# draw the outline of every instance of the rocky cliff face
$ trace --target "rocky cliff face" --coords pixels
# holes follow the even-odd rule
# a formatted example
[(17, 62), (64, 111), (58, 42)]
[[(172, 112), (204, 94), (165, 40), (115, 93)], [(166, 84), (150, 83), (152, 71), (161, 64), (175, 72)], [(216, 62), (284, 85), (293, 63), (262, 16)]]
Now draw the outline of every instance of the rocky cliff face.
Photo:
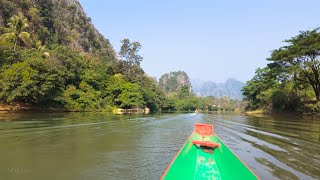
[(189, 78), (187, 74), (183, 71), (179, 71), (175, 72), (171, 72), (166, 74), (161, 77), (159, 81), (159, 85), (164, 91), (168, 93), (179, 92), (184, 85), (188, 86), (191, 93), (191, 83)]
[(229, 79), (224, 83), (216, 83), (209, 81), (205, 82), (200, 80), (192, 80), (193, 90), (193, 92), (199, 96), (209, 96), (220, 97), (227, 96), (234, 99), (241, 99), (243, 98), (241, 90), (242, 88), (245, 84), (241, 82), (234, 79)]
[(27, 18), (30, 32), (38, 37), (42, 44), (49, 46), (52, 44), (66, 45), (72, 49), (94, 54), (98, 54), (103, 57), (109, 59), (115, 59), (116, 54), (108, 39), (104, 38), (95, 28), (91, 22), (91, 20), (85, 13), (79, 1), (77, 0), (0, 0), (0, 25), (5, 27), (9, 18), (15, 15), (23, 16)]

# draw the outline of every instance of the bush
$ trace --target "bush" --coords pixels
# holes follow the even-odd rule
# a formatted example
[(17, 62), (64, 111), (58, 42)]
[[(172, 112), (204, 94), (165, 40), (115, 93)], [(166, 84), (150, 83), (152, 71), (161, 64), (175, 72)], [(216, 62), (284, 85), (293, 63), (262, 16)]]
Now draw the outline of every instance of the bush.
[(62, 96), (63, 96), (63, 101), (65, 106), (68, 110), (75, 111), (84, 111), (95, 110), (99, 110), (101, 109), (100, 104), (101, 100), (99, 97), (99, 92), (95, 91), (91, 86), (84, 82), (80, 82), (80, 89), (77, 88), (73, 85), (68, 86), (64, 92)]
[(320, 102), (316, 102), (316, 103), (305, 104), (304, 107), (304, 112), (311, 113), (319, 113), (320, 111)]
[(285, 106), (287, 102), (287, 98), (286, 94), (282, 91), (281, 90), (277, 90), (273, 92), (271, 97), (272, 109), (272, 110), (277, 112), (282, 111), (285, 109)]

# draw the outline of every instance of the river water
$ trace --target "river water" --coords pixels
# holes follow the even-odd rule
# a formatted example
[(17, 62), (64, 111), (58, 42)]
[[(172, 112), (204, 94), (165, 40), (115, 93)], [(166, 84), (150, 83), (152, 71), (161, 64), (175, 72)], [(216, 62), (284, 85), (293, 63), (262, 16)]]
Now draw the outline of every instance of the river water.
[(72, 179), (159, 179), (167, 166), (193, 130), (194, 123), (208, 123), (215, 125), (215, 131), (230, 149), (262, 179), (320, 179), (320, 119), (295, 116), (267, 116), (255, 117), (232, 113), (196, 114), (165, 114), (130, 116), (113, 115), (101, 113), (40, 113), (35, 114), (0, 114), (0, 179), (24, 179), (28, 180), (45, 179), (67, 180)]

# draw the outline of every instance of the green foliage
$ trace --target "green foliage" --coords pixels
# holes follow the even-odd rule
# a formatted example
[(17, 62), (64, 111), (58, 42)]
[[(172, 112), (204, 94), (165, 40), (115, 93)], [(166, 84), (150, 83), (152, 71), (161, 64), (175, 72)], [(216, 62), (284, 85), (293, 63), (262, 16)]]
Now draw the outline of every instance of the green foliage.
[(317, 103), (311, 103), (305, 104), (304, 108), (304, 112), (309, 113), (320, 113), (320, 102), (315, 102)]
[(277, 90), (272, 94), (271, 98), (272, 104), (272, 109), (275, 111), (282, 111), (284, 110), (287, 99), (287, 98), (286, 94), (283, 91)]
[(210, 96), (203, 99), (204, 103), (201, 108), (202, 110), (215, 111), (241, 111), (243, 110), (245, 106), (243, 101), (232, 99), (229, 97), (223, 96), (225, 97), (218, 98), (210, 97)]
[(188, 86), (184, 85), (183, 85), (179, 93), (179, 97), (181, 98), (185, 98), (190, 96), (190, 91)]
[(169, 97), (165, 99), (162, 105), (162, 109), (161, 110), (167, 111), (171, 111), (176, 109), (174, 104), (175, 104), (176, 99), (172, 97)]
[[(110, 107), (134, 108), (138, 107), (142, 108), (146, 106), (154, 110), (161, 109), (165, 97), (155, 82), (145, 75), (140, 65), (142, 58), (138, 53), (141, 48), (140, 42), (131, 42), (127, 39), (123, 41), (122, 51), (120, 53), (124, 59), (120, 61), (115, 59), (115, 54), (108, 40), (98, 33), (91, 24), (89, 18), (79, 10), (80, 6), (76, 4), (69, 5), (63, 1), (46, 1), (42, 0), (33, 2), (29, 0), (17, 0), (15, 4), (5, 0), (0, 0), (3, 13), (0, 15), (5, 21), (7, 28), (0, 28), (0, 101), (7, 103), (22, 103), (52, 105), (62, 105), (72, 111), (103, 110)], [(124, 75), (114, 74), (118, 71)], [(12, 14), (19, 11), (19, 15)]]
[(13, 16), (13, 14), (18, 7), (18, 4), (16, 2), (8, 0), (0, 0), (0, 8), (2, 12), (3, 19), (8, 19)]
[(124, 83), (121, 88), (121, 92), (117, 98), (116, 97), (115, 102), (119, 104), (119, 107), (126, 108), (131, 108), (142, 107), (144, 104), (142, 93), (138, 91), (140, 91), (140, 89), (139, 85), (130, 83)]
[(204, 111), (239, 111), (243, 110), (245, 106), (243, 102), (239, 100), (235, 100), (228, 97), (217, 98), (211, 97), (197, 97), (192, 94), (191, 93), (188, 97), (180, 98), (178, 94), (172, 94), (164, 101), (163, 110), (168, 111), (195, 111), (196, 109)]
[(175, 93), (171, 94), (165, 102), (163, 109), (169, 111), (167, 110), (186, 111), (193, 111), (201, 107), (202, 103), (201, 98), (199, 98), (190, 93), (189, 88), (188, 86), (182, 86), (182, 87), (179, 93)]
[(271, 71), (269, 67), (267, 67), (262, 69), (260, 68), (257, 69), (253, 78), (247, 82), (247, 85), (243, 87), (242, 91), (244, 96), (245, 96), (245, 100), (247, 100), (251, 102), (247, 108), (253, 110), (251, 109), (256, 109), (260, 106), (267, 106), (267, 100), (266, 96), (269, 92), (267, 90), (277, 86), (278, 83), (274, 77), (270, 75)]
[(115, 60), (115, 53), (109, 41), (96, 31), (92, 24), (79, 3), (69, 3), (66, 1), (57, 1), (39, 0), (35, 1), (27, 0), (0, 0), (0, 6), (1, 12), (0, 19), (3, 19), (5, 24), (1, 24), (0, 20), (0, 25), (6, 25), (8, 20), (15, 15), (28, 18), (29, 22), (29, 29), (32, 35), (36, 35), (42, 44), (46, 44), (49, 46), (52, 44), (64, 45), (69, 47), (74, 50), (78, 50), (93, 53)]
[(19, 62), (14, 64), (9, 68), (8, 68), (2, 72), (1, 73), (1, 77), (2, 77), (0, 81), (1, 90), (0, 97), (1, 99), (6, 101), (7, 102), (15, 101), (26, 102), (34, 100), (35, 100), (33, 94), (38, 92), (36, 87), (37, 82), (35, 76), (37, 76), (37, 71), (31, 68), (31, 63), (29, 62)]
[(20, 53), (15, 51), (12, 47), (15, 45), (11, 42), (6, 42), (2, 41), (1, 43), (0, 41), (0, 68), (5, 65), (8, 65), (13, 63), (20, 58)]
[(163, 104), (165, 100), (166, 99), (165, 94), (159, 87), (154, 79), (145, 75), (144, 75), (142, 79), (141, 80), (137, 82), (140, 86), (142, 91), (143, 98), (146, 104), (145, 104), (151, 111), (155, 111), (160, 110), (163, 108)]
[(290, 69), (290, 73), (294, 75), (294, 79), (298, 82), (295, 83), (305, 83), (309, 84), (313, 88), (315, 96), (319, 102), (320, 98), (320, 90), (319, 71), (320, 63), (319, 59), (320, 53), (320, 35), (319, 28), (315, 29), (316, 30), (302, 32), (297, 36), (285, 41), (290, 45), (285, 46), (273, 51), (271, 55), (270, 61), (278, 62), (284, 64), (284, 66)]
[(104, 95), (105, 97), (111, 105), (120, 107), (125, 108), (129, 108), (142, 107), (145, 103), (143, 100), (143, 96), (141, 92), (140, 87), (139, 85), (128, 82), (124, 80), (122, 75), (121, 74), (117, 74), (113, 76), (108, 80), (106, 90)]
[(84, 72), (88, 65), (85, 61), (85, 58), (79, 54), (79, 52), (72, 50), (69, 48), (65, 46), (60, 46), (54, 45), (56, 46), (52, 46), (52, 51), (51, 49), (50, 53), (52, 57), (50, 59), (58, 64), (60, 64), (62, 69), (61, 70), (65, 72), (63, 75), (65, 77), (63, 77), (66, 81), (67, 84), (79, 85), (81, 81), (81, 77), (84, 73)]
[(8, 65), (4, 66), (1, 72), (0, 87), (0, 98), (7, 102), (14, 102), (37, 103), (45, 103), (50, 97), (54, 98), (62, 91), (63, 87), (64, 81), (61, 77), (61, 72), (58, 66), (52, 63), (48, 60), (43, 59), (40, 53), (29, 51), (31, 50), (27, 50), (21, 52), (22, 61), (15, 63), (10, 66)]
[(141, 48), (141, 44), (138, 42), (130, 42), (130, 40), (126, 38), (121, 41), (122, 43), (119, 55), (121, 59), (122, 60), (117, 62), (117, 73), (120, 73), (124, 75), (124, 79), (128, 81), (133, 83), (137, 83), (141, 81), (144, 77), (144, 72), (143, 70), (140, 66), (141, 61), (143, 60), (143, 57), (138, 54)]
[[(246, 100), (249, 100), (248, 109), (254, 109), (261, 108), (268, 109), (279, 112), (288, 111), (302, 112), (303, 103), (306, 109), (316, 110), (316, 105), (308, 105), (308, 102), (312, 102), (313, 100), (320, 101), (320, 79), (319, 77), (320, 73), (319, 69), (320, 65), (320, 35), (319, 28), (316, 29), (311, 31), (300, 32), (300, 34), (286, 41), (288, 45), (273, 51), (270, 58), (267, 60), (272, 61), (266, 68), (256, 70), (256, 75), (255, 75), (242, 90)], [(309, 93), (313, 90), (313, 94)]]
[(0, 5), (2, 12), (1, 17), (4, 21), (5, 28), (0, 28), (0, 102), (12, 104), (27, 103), (31, 105), (62, 106), (71, 111), (102, 111), (113, 108), (142, 108), (149, 107), (151, 111), (164, 110), (193, 111), (198, 108), (208, 110), (210, 106), (213, 107), (206, 98), (198, 98), (190, 92), (190, 82), (185, 72), (178, 72), (177, 76), (181, 82), (177, 87), (177, 91), (168, 97), (153, 78), (146, 75), (140, 65), (143, 58), (139, 55), (141, 44), (137, 42), (132, 42), (128, 39), (123, 39), (120, 54), (121, 60), (116, 59), (114, 51), (109, 42), (95, 30), (90, 21), (80, 10), (77, 4), (69, 5), (63, 1), (51, 1), (41, 0), (37, 1), (23, 0), (17, 0), (13, 3), (7, 0), (0, 0)]
[(14, 43), (14, 51), (18, 45), (22, 45), (23, 42), (25, 45), (29, 45), (30, 43), (30, 33), (29, 33), (25, 31), (29, 26), (27, 22), (27, 19), (21, 16), (16, 16), (16, 15), (12, 17), (9, 20), (7, 25), (8, 27), (3, 30), (4, 32), (5, 33), (0, 36), (0, 41), (2, 41), (6, 42), (10, 41)]
[(123, 74), (124, 79), (128, 81), (133, 83), (137, 83), (141, 82), (144, 78), (145, 75), (143, 70), (140, 66), (136, 65), (133, 65), (131, 66), (127, 63), (123, 61), (121, 61), (117, 63), (117, 69), (120, 70), (115, 72)]
[(133, 42), (131, 43), (129, 39), (126, 38), (121, 41), (122, 44), (121, 47), (119, 54), (123, 61), (127, 62), (129, 66), (137, 65), (139, 66), (143, 58), (138, 54), (141, 48), (141, 44), (138, 42)]
[(66, 108), (73, 111), (84, 111), (101, 110), (100, 104), (101, 104), (100, 92), (99, 91), (95, 91), (94, 88), (85, 82), (81, 82), (78, 89), (77, 87), (73, 85), (69, 85), (63, 93), (62, 96), (63, 101)]

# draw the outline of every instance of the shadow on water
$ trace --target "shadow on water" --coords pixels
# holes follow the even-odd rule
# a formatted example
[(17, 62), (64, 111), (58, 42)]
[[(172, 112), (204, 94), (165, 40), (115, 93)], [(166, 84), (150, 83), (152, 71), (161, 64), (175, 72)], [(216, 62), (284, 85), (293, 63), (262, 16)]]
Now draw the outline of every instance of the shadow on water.
[(172, 113), (168, 114), (138, 115), (114, 115), (106, 113), (27, 113), (22, 114), (8, 114), (0, 116), (0, 173), (2, 178), (9, 179), (60, 179), (158, 179), (192, 131), (195, 122), (214, 124), (215, 131), (226, 144), (259, 176), (263, 179), (320, 179), (320, 119), (308, 117), (290, 116), (261, 116), (255, 117), (232, 113), (194, 114), (195, 113), (183, 114)]

